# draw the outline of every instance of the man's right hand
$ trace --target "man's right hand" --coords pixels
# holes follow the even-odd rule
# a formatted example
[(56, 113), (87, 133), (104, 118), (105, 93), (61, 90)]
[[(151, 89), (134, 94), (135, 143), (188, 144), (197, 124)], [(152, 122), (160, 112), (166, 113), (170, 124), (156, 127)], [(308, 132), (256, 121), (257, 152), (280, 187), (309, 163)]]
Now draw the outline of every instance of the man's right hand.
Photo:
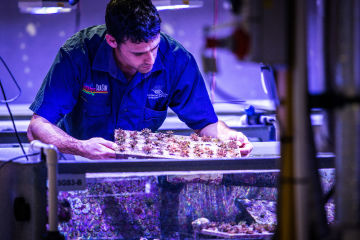
[(116, 158), (115, 150), (117, 146), (114, 142), (108, 141), (102, 138), (97, 137), (86, 140), (79, 140), (72, 137), (55, 125), (51, 123), (46, 119), (36, 114), (34, 114), (30, 122), (28, 129), (28, 137), (29, 141), (35, 140), (39, 140), (43, 142), (48, 144), (52, 144), (56, 146), (60, 152), (69, 154), (78, 155), (91, 159), (111, 159)]
[(91, 159), (112, 159), (116, 158), (115, 150), (117, 146), (115, 143), (98, 137), (95, 137), (88, 140), (81, 140), (81, 155), (84, 157)]

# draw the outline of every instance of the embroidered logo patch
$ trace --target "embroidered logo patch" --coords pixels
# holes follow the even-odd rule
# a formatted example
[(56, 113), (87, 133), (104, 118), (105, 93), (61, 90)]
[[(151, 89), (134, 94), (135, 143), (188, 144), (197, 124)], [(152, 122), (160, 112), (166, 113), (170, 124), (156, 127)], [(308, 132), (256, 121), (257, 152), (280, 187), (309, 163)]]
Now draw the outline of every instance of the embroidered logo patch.
[(148, 99), (154, 99), (165, 98), (169, 95), (168, 94), (163, 92), (162, 90), (158, 89), (154, 89), (150, 90), (154, 93), (151, 93), (147, 94)]
[(83, 84), (82, 92), (83, 92), (90, 95), (94, 96), (96, 94), (108, 94), (108, 85), (104, 84), (95, 84), (95, 88), (91, 85), (92, 86), (84, 85)]

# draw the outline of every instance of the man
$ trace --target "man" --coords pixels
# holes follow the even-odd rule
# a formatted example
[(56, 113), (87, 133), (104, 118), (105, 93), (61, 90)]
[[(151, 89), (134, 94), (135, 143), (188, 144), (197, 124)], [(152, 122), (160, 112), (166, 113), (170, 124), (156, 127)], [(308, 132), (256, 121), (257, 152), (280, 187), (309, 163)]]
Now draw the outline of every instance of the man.
[(156, 131), (166, 118), (166, 113), (168, 106), (191, 128), (201, 135), (206, 135), (225, 139), (235, 137), (244, 143), (240, 151), (245, 156), (252, 150), (252, 146), (243, 134), (230, 129), (222, 122), (218, 120), (210, 101), (203, 80), (193, 56), (172, 38), (160, 32), (160, 16), (150, 0), (110, 0), (106, 10), (106, 26), (102, 25), (88, 28), (77, 33), (62, 46), (33, 103), (30, 108), (34, 113), (28, 129), (28, 140), (40, 139), (42, 142), (54, 144), (61, 152), (79, 155), (92, 159), (101, 159), (116, 158), (113, 134), (114, 129), (141, 130), (146, 127)]
[[(158, 129), (166, 118), (168, 106), (191, 128), (199, 134), (226, 139), (234, 137), (243, 142), (242, 155), (247, 155), (252, 150), (252, 146), (243, 134), (230, 129), (217, 118), (208, 96), (204, 82), (193, 56), (176, 41), (160, 31), (160, 16), (150, 0), (111, 0), (107, 6), (105, 19), (106, 25), (94, 26), (78, 32), (62, 46), (34, 101), (30, 108), (34, 113), (28, 129), (28, 137), (30, 141), (36, 139), (55, 145), (61, 152), (79, 155), (92, 159), (104, 159), (115, 158), (114, 129), (140, 130), (148, 128), (154, 131)], [(176, 218), (172, 227), (166, 226), (176, 212), (178, 205), (177, 196), (182, 187), (170, 185), (160, 177), (162, 205), (161, 216), (161, 227), (164, 235), (176, 230)], [(122, 233), (126, 239), (142, 235), (128, 230), (127, 219), (117, 224), (119, 228), (127, 229)]]

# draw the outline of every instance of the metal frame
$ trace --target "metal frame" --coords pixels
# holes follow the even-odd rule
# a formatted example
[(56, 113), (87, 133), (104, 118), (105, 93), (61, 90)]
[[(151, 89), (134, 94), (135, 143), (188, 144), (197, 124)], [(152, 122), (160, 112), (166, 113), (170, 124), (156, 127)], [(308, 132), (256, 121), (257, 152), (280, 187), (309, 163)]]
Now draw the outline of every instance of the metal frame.
[[(60, 174), (69, 173), (75, 174), (86, 173), (111, 172), (150, 172), (173, 171), (215, 171), (238, 170), (261, 170), (265, 169), (270, 170), (278, 170), (279, 168), (280, 156), (274, 156), (272, 157), (260, 157), (216, 159), (139, 159), (117, 160), (60, 160), (58, 164), (58, 170)], [(330, 154), (322, 155), (317, 157), (321, 168), (334, 168), (334, 155)]]

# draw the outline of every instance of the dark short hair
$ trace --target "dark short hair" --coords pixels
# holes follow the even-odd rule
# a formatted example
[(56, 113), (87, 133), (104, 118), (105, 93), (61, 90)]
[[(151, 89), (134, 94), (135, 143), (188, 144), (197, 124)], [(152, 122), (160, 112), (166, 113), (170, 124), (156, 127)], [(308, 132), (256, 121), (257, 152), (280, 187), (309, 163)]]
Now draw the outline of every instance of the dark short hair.
[(107, 5), (105, 19), (107, 29), (107, 33), (113, 36), (120, 45), (127, 40), (130, 40), (135, 43), (143, 42), (147, 42), (154, 39), (160, 32), (160, 26), (161, 20), (157, 10), (150, 0), (111, 0)]

